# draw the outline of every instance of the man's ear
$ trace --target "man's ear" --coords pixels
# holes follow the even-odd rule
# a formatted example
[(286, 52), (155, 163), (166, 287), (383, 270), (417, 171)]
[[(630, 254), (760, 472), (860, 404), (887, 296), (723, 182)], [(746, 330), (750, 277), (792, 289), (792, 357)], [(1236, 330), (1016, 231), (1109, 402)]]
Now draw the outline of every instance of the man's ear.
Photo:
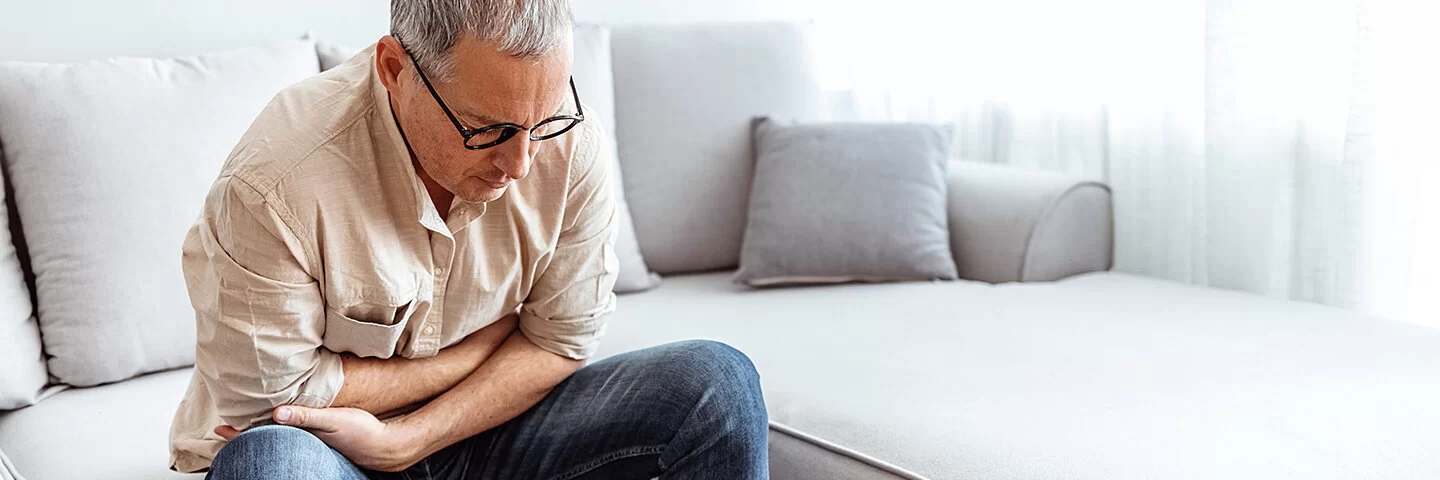
[(383, 85), (392, 95), (397, 95), (400, 90), (400, 79), (410, 65), (407, 60), (409, 56), (394, 37), (390, 35), (385, 35), (377, 43), (375, 57), (375, 68)]

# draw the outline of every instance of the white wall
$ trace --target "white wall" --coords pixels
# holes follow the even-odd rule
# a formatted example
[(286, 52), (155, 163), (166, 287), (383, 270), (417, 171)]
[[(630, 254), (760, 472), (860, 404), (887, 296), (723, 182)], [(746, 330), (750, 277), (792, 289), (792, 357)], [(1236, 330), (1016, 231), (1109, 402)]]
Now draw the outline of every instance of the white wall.
[[(118, 55), (161, 56), (193, 54), (252, 45), (273, 39), (298, 37), (308, 31), (320, 38), (347, 45), (365, 45), (387, 32), (389, 0), (0, 0), (0, 60), (68, 61), (101, 58)], [(744, 21), (806, 18), (813, 0), (571, 0), (578, 21), (592, 23), (655, 23), (721, 21)]]
[(571, 0), (577, 20), (581, 22), (614, 24), (627, 23), (725, 22), (736, 21), (756, 21), (786, 19), (806, 19), (811, 17), (815, 7), (823, 8), (823, 0)]

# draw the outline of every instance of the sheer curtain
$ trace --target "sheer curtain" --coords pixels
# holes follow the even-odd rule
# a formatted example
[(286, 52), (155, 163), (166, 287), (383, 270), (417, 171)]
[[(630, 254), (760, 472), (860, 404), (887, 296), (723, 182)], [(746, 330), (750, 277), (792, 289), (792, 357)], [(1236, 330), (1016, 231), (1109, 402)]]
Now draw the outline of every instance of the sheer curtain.
[(1140, 0), (961, 2), (890, 0), (878, 11), (870, 1), (827, 2), (816, 23), (833, 119), (941, 121), (958, 125), (958, 159), (1059, 170), (1103, 179), (1115, 188), (1117, 270), (1330, 305), (1440, 327), (1440, 149), (1428, 140), (1440, 132), (1436, 46), (1434, 2), (1399, 0)]

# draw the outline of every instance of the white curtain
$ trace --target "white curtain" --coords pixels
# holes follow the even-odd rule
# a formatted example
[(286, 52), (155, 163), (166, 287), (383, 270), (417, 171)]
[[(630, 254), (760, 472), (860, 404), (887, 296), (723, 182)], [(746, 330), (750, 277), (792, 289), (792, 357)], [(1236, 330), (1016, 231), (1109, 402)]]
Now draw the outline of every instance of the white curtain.
[(1013, 0), (1002, 2), (891, 0), (882, 3), (848, 0), (824, 3), (816, 23), (833, 120), (949, 121), (959, 127), (957, 158), (1057, 170), (1101, 178), (1115, 188), (1117, 270), (1336, 306), (1440, 327), (1440, 144), (1440, 111), (1435, 2), (1403, 0), (1097, 0)]

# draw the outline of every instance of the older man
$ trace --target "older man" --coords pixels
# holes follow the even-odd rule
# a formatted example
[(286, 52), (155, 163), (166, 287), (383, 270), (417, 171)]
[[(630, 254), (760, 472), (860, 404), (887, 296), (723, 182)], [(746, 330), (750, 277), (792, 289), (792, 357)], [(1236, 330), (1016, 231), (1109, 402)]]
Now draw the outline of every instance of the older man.
[(683, 342), (620, 355), (586, 366), (614, 306), (616, 207), (602, 129), (588, 118), (571, 78), (571, 13), (565, 0), (393, 0), (392, 33), (344, 65), (280, 92), (234, 149), (185, 242), (182, 260), (199, 330), (195, 375), (172, 425), (172, 468), (186, 473), (209, 469), (209, 478), (318, 479), (407, 478), (479, 479), (678, 478), (767, 478), (767, 420), (756, 371), (744, 354), (715, 342)]

